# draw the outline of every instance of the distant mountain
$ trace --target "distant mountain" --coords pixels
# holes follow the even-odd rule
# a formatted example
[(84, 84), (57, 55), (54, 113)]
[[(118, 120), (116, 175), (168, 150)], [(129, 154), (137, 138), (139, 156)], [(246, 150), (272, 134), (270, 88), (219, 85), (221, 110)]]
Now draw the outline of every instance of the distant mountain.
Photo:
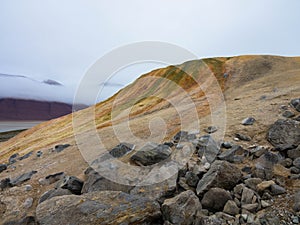
[[(51, 102), (32, 100), (16, 99), (8, 98), (0, 99), (0, 121), (12, 121), (18, 120), (16, 121), (33, 120), (48, 120), (63, 116), (72, 113), (72, 105), (70, 104), (58, 102)], [(76, 105), (76, 110), (82, 109), (88, 106), (82, 105)]]

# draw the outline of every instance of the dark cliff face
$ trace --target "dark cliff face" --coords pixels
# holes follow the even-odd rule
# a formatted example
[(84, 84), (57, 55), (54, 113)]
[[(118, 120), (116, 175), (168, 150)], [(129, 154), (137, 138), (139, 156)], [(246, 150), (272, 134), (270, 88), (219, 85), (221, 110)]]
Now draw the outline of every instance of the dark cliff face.
[(15, 99), (10, 99), (6, 98), (4, 99), (0, 99), (0, 120), (4, 121), (15, 120), (48, 120), (62, 116), (68, 114), (72, 112), (72, 105), (70, 104), (55, 102), (47, 102), (31, 100)]

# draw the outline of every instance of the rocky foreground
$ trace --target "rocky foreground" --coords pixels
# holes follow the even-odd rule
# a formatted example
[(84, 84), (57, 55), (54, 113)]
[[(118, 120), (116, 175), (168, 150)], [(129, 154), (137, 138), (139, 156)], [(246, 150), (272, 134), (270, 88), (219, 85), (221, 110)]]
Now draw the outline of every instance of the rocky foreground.
[[(91, 167), (86, 169), (84, 178), (80, 179), (62, 172), (48, 175), (38, 181), (41, 186), (55, 185), (55, 188), (40, 194), (39, 199), (27, 198), (21, 204), (8, 197), (10, 193), (20, 194), (33, 191), (29, 180), (39, 171), (30, 171), (17, 177), (8, 177), (0, 181), (0, 216), (4, 224), (38, 224), (42, 225), (61, 224), (156, 224), (251, 224), (299, 224), (300, 216), (300, 99), (293, 99), (288, 106), (282, 106), (282, 117), (272, 124), (265, 135), (270, 145), (264, 146), (251, 144), (251, 137), (244, 133), (236, 133), (235, 140), (222, 142), (214, 139), (213, 134), (219, 128), (211, 126), (204, 130), (209, 134), (200, 136), (198, 132), (179, 131), (170, 142), (160, 144), (150, 143), (136, 151), (133, 144), (122, 143), (110, 150), (109, 154), (115, 158), (121, 160), (125, 157), (130, 157), (130, 164), (155, 171), (157, 163), (161, 163), (166, 168), (175, 167), (179, 171), (163, 182), (150, 185), (138, 186), (122, 185), (109, 180), (95, 171), (102, 160), (96, 158)], [(0, 173), (13, 168), (15, 163), (30, 157), (42, 157), (43, 152), (37, 151), (22, 156), (15, 154), (11, 156), (8, 163), (0, 165)], [(24, 214), (21, 220), (6, 220), (4, 215), (13, 213), (19, 214), (21, 210), (28, 209), (36, 207), (34, 214), (30, 215)], [(185, 156), (191, 148), (192, 154), (188, 161), (181, 164), (171, 160), (181, 155)], [(257, 122), (252, 116), (242, 121), (236, 121), (246, 126), (251, 126)], [(56, 154), (67, 149), (69, 144), (55, 146), (51, 154)], [(37, 206), (33, 205), (33, 201), (38, 201)], [(140, 178), (131, 176), (132, 180)]]

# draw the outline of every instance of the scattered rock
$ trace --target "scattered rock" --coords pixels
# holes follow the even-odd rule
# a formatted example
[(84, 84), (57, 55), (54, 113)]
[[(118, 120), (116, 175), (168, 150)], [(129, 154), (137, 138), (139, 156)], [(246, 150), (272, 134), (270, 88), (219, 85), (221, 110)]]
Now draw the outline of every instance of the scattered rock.
[(238, 138), (239, 140), (246, 141), (251, 141), (251, 137), (247, 135), (239, 133), (237, 133), (235, 134), (236, 138)]
[(6, 170), (7, 169), (7, 165), (5, 164), (0, 164), (0, 173)]
[(214, 212), (218, 211), (222, 211), (225, 205), (228, 200), (232, 200), (232, 198), (229, 192), (221, 188), (211, 188), (210, 190), (205, 193), (201, 201), (202, 207)]
[(25, 191), (30, 191), (34, 188), (30, 185), (25, 185), (24, 188)]
[(15, 164), (13, 163), (17, 162), (17, 159), (19, 155), (20, 154), (16, 153), (12, 155), (11, 155), (8, 161), (10, 165), (11, 164)]
[(133, 150), (134, 150), (135, 146), (131, 144), (127, 143), (121, 143), (115, 147), (108, 152), (114, 157), (117, 158), (119, 158), (125, 155)]
[(227, 149), (232, 148), (232, 144), (229, 142), (223, 142), (221, 146), (222, 147)]
[[(246, 204), (242, 205), (242, 209), (244, 209), (252, 213), (255, 213), (256, 212), (258, 207), (258, 203), (255, 203), (251, 204)], [(247, 220), (248, 222), (248, 219)]]
[(194, 173), (190, 171), (186, 173), (185, 178), (186, 178), (186, 182), (189, 186), (194, 187), (196, 187), (199, 181), (199, 176), (198, 178), (197, 174)]
[(275, 164), (273, 168), (273, 172), (274, 176), (288, 178), (291, 174), (290, 170), (284, 167), (283, 165), (279, 164)]
[(272, 180), (268, 181), (264, 181), (257, 185), (257, 190), (261, 192), (269, 188), (270, 186), (275, 185), (275, 182)]
[(205, 135), (201, 137), (200, 137), (198, 141), (198, 143), (196, 147), (198, 155), (201, 159), (204, 156), (206, 159), (208, 163), (212, 163), (216, 158), (220, 151), (220, 149), (218, 145), (213, 138), (209, 135)]
[(251, 204), (254, 196), (255, 196), (255, 195), (254, 191), (246, 187), (244, 187), (242, 193), (241, 201), (242, 205), (247, 204)]
[[(173, 137), (173, 141), (174, 143), (185, 142), (190, 141), (196, 139), (196, 134), (194, 132), (190, 133), (189, 133), (186, 131), (180, 131)], [(198, 132), (199, 134), (199, 131)]]
[(33, 203), (33, 198), (29, 197), (30, 198), (27, 198), (23, 204), (23, 207), (27, 209), (31, 208), (31, 207)]
[(271, 193), (274, 195), (279, 195), (284, 194), (286, 193), (286, 189), (276, 184), (272, 184), (274, 185), (271, 185)]
[(228, 200), (224, 207), (223, 211), (224, 213), (228, 213), (230, 215), (234, 216), (238, 214), (239, 214), (240, 209), (239, 208), (233, 200)]
[(242, 122), (242, 125), (246, 125), (245, 126), (249, 125), (253, 125), (255, 121), (256, 120), (252, 117), (247, 117), (249, 118), (245, 118)]
[(40, 198), (38, 202), (39, 204), (47, 200), (57, 196), (71, 195), (73, 193), (70, 190), (66, 189), (59, 188), (57, 189), (50, 190), (44, 193)]
[(46, 177), (39, 180), (39, 183), (42, 185), (49, 185), (54, 183), (64, 178), (65, 177), (65, 173), (64, 172), (60, 172), (58, 173), (53, 174), (46, 176)]
[(296, 99), (291, 100), (290, 104), (299, 112), (300, 112), (300, 98), (296, 98)]
[(286, 119), (288, 120), (283, 120), (279, 119), (270, 127), (267, 134), (267, 138), (270, 143), (277, 148), (281, 150), (284, 150), (288, 148), (297, 147), (300, 143), (300, 127), (299, 122), (292, 120)]
[(72, 176), (66, 176), (65, 178), (64, 176), (63, 182), (58, 186), (63, 189), (67, 189), (71, 191), (73, 194), (80, 195), (83, 185), (83, 181), (82, 181), (76, 177)]
[(153, 143), (149, 143), (143, 147), (132, 156), (131, 155), (131, 160), (138, 164), (139, 165), (147, 166), (155, 164), (160, 162), (166, 159), (170, 156), (172, 152), (169, 146), (165, 145), (158, 145)]
[(296, 158), (293, 162), (293, 165), (298, 168), (300, 169), (300, 157)]
[(94, 192), (86, 194), (80, 196), (72, 195), (61, 196), (52, 198), (38, 205), (36, 212), (37, 221), (41, 225), (72, 224), (88, 225), (93, 224), (97, 225), (114, 224), (154, 224), (159, 221), (161, 216), (160, 205), (156, 202), (147, 198), (127, 194), (122, 192), (110, 191), (103, 191), (101, 192)]
[(288, 110), (287, 110), (283, 112), (282, 115), (283, 117), (290, 118), (294, 117), (296, 115), (294, 113)]
[(175, 197), (170, 199), (166, 199), (163, 204), (162, 207), (162, 211), (164, 220), (170, 222), (170, 224), (175, 224), (190, 225), (194, 224), (195, 218), (197, 211), (201, 210), (203, 208), (202, 207), (198, 198), (194, 193), (194, 192), (189, 190), (184, 192), (183, 192)]
[(33, 153), (33, 151), (30, 152), (18, 158), (18, 160), (22, 161), (23, 160), (29, 158)]
[(70, 147), (70, 144), (63, 144), (61, 145), (57, 145), (54, 147), (54, 151), (58, 153), (61, 152), (67, 148)]
[(291, 167), (293, 164), (293, 160), (289, 158), (287, 158), (280, 162), (281, 165), (287, 168)]
[(295, 159), (299, 157), (300, 157), (300, 144), (296, 149), (292, 149), (287, 151), (287, 153), (288, 157), (294, 160)]
[(244, 182), (247, 187), (251, 188), (251, 189), (256, 191), (257, 189), (257, 185), (261, 183), (262, 181), (262, 179), (258, 178), (250, 178), (244, 181)]
[(242, 178), (242, 174), (240, 170), (234, 165), (226, 161), (215, 161), (211, 166), (209, 170), (198, 183), (196, 191), (197, 191), (197, 195), (200, 195), (209, 190), (210, 188), (215, 187), (223, 188), (227, 190), (231, 190), (241, 179)]
[(36, 155), (37, 157), (41, 157), (43, 153), (42, 151), (37, 151)]
[(6, 179), (2, 179), (0, 182), (0, 186), (1, 190), (3, 190), (7, 188), (12, 187), (11, 185), (11, 181), (10, 178), (4, 178)]
[(32, 176), (38, 172), (36, 171), (30, 171), (32, 172), (25, 173), (15, 178), (10, 181), (11, 186), (16, 186), (21, 184), (31, 179)]
[(210, 126), (206, 128), (205, 127), (204, 131), (209, 134), (214, 133), (219, 129), (215, 126)]
[(225, 160), (232, 163), (239, 162), (241, 162), (243, 159), (244, 150), (241, 146), (237, 145), (235, 145), (230, 149), (225, 151), (217, 157), (219, 158), (217, 159), (224, 160)]
[(267, 150), (265, 147), (261, 146), (258, 146), (250, 150), (250, 154), (251, 154), (258, 158), (259, 157), (268, 151)]

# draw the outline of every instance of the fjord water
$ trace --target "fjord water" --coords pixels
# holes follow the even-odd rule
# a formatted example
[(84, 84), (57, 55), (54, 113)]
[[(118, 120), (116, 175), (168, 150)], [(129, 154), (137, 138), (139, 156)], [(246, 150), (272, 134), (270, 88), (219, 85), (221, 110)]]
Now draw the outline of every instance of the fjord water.
[(0, 121), (0, 132), (12, 131), (17, 130), (27, 129), (32, 127), (44, 121)]

